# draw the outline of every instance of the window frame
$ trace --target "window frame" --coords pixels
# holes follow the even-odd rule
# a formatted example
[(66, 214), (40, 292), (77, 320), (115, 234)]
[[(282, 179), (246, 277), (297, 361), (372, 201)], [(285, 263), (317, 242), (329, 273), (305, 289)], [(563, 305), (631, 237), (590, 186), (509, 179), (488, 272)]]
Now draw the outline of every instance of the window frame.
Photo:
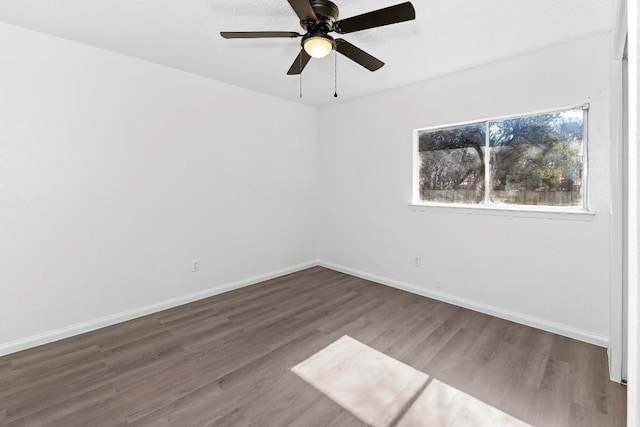
[[(590, 207), (589, 192), (589, 135), (588, 128), (590, 103), (583, 104), (516, 114), (507, 115), (415, 129), (413, 130), (412, 159), (413, 166), (412, 181), (412, 199), (409, 205), (412, 211), (423, 211), (455, 213), (532, 217), (537, 218), (591, 220), (595, 213)], [(490, 180), (490, 164), (488, 159), (485, 164), (485, 191), (483, 204), (470, 204), (424, 201), (420, 199), (419, 192), (420, 160), (419, 151), (419, 136), (421, 132), (428, 131), (444, 130), (463, 126), (484, 123), (485, 127), (485, 148), (486, 158), (490, 159), (490, 126), (491, 122), (514, 119), (578, 109), (583, 110), (583, 121), (582, 125), (583, 137), (582, 151), (583, 161), (582, 184), (582, 205), (576, 206), (521, 205), (513, 204), (503, 204), (495, 203), (490, 200), (490, 188), (486, 187)]]

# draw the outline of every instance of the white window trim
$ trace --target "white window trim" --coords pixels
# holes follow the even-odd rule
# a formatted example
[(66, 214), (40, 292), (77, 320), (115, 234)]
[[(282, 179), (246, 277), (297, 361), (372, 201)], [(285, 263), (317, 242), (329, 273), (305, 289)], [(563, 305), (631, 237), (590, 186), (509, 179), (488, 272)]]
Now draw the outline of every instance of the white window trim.
[[(590, 103), (583, 104), (519, 114), (508, 115), (416, 129), (413, 130), (413, 163), (412, 202), (408, 204), (411, 211), (486, 215), (566, 220), (591, 221), (597, 213), (589, 209), (588, 169), (589, 165), (588, 148), (588, 122)], [(583, 166), (583, 206), (550, 206), (528, 205), (510, 205), (496, 204), (489, 202), (489, 192), (485, 190), (485, 204), (465, 204), (426, 202), (422, 201), (419, 196), (419, 189), (417, 184), (419, 176), (419, 158), (418, 154), (419, 132), (440, 129), (462, 126), (472, 124), (485, 123), (488, 128), (489, 122), (564, 111), (574, 109), (581, 109), (586, 112), (583, 121), (583, 155), (585, 159)], [(489, 167), (488, 162), (485, 166), (485, 173), (488, 173)], [(489, 141), (489, 133), (487, 129), (485, 140)]]
[(503, 207), (500, 205), (494, 205), (488, 206), (482, 205), (460, 204), (427, 203), (422, 204), (410, 203), (408, 208), (412, 211), (444, 213), (499, 216), (531, 218), (584, 221), (592, 221), (597, 212), (582, 209), (581, 207), (577, 208), (570, 208), (564, 207), (560, 208), (545, 206), (517, 205), (510, 205)]

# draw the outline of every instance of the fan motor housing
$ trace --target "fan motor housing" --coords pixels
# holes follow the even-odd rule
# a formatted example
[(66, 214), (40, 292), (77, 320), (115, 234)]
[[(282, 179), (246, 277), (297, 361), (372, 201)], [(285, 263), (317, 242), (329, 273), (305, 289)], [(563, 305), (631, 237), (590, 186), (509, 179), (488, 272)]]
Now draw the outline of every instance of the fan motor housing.
[(328, 0), (310, 0), (310, 3), (318, 19), (318, 22), (301, 21), (301, 25), (306, 31), (313, 32), (321, 29), (319, 27), (326, 27), (326, 31), (331, 30), (334, 22), (339, 18), (339, 9), (337, 5)]

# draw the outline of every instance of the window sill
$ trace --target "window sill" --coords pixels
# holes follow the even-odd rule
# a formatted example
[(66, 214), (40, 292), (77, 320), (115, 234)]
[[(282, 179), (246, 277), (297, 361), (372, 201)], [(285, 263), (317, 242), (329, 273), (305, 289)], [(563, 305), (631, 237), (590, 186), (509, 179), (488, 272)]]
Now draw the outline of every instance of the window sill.
[(596, 213), (592, 211), (586, 211), (582, 209), (556, 209), (547, 207), (541, 208), (501, 207), (495, 206), (487, 207), (480, 205), (466, 205), (438, 204), (432, 203), (430, 204), (409, 204), (410, 211), (415, 211), (445, 213), (476, 215), (500, 216), (511, 217), (534, 218), (560, 220), (585, 221), (592, 221)]

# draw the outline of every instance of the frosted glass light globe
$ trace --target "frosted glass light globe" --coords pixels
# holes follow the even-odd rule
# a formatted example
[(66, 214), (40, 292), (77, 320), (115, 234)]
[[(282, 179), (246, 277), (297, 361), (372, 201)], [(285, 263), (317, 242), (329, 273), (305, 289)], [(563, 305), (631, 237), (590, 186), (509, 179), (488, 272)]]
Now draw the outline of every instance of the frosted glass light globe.
[(332, 42), (328, 39), (324, 37), (318, 36), (314, 36), (309, 38), (304, 41), (304, 49), (311, 57), (318, 58), (322, 58), (328, 55), (332, 51), (333, 47)]

